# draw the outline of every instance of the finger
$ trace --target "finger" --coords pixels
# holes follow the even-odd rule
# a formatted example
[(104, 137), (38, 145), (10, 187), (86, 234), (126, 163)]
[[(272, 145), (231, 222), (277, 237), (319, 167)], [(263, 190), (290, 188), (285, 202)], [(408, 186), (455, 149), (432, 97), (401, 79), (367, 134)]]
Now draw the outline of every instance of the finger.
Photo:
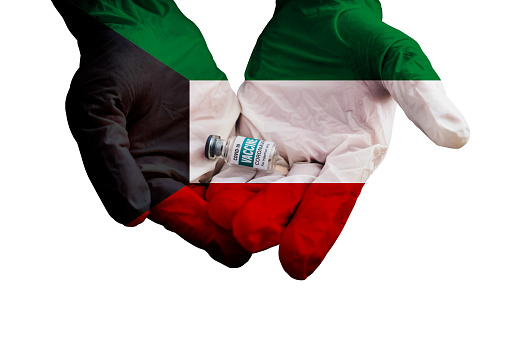
[(401, 107), (409, 119), (433, 141), (436, 145), (452, 148), (460, 148), (466, 144), (470, 136), (470, 132), (469, 127), (465, 119), (453, 102), (447, 96), (441, 81), (389, 81), (383, 81), (383, 83), (393, 97)]
[(208, 209), (209, 215), (213, 221), (221, 227), (228, 230), (232, 230), (232, 222), (235, 215), (243, 205), (251, 199), (254, 195), (262, 190), (265, 186), (265, 184), (259, 184), (237, 183), (230, 184), (222, 183), (211, 183), (206, 193), (206, 199), (208, 202)]
[(186, 185), (188, 188), (194, 191), (194, 193), (198, 195), (202, 200), (205, 200), (205, 196), (208, 186), (203, 184), (192, 184), (194, 183)]
[(327, 183), (312, 183), (306, 191), (300, 203), (294, 216), (282, 235), (279, 251), (279, 258), (284, 269), (292, 278), (301, 280), (305, 279), (315, 271), (337, 239), (342, 230), (363, 187), (362, 183), (335, 184)]
[(149, 215), (149, 210), (143, 214), (132, 221), (129, 223), (125, 225), (128, 227), (133, 227), (145, 221), (145, 219), (147, 219)]
[(374, 12), (362, 10), (346, 11), (338, 20), (338, 32), (347, 45), (355, 64), (359, 65), (357, 69), (359, 79), (383, 81), (385, 87), (405, 112), (408, 117), (418, 127), (433, 141), (439, 145), (454, 148), (461, 148), (469, 140), (469, 128), (461, 113), (447, 97), (443, 88), (439, 77), (433, 68), (429, 60), (416, 41), (402, 32), (382, 22), (380, 16), (371, 14)]
[(225, 165), (220, 173), (214, 177), (206, 192), (206, 198), (208, 205), (209, 214), (213, 221), (221, 227), (228, 230), (232, 230), (232, 222), (233, 218), (241, 206), (251, 198), (254, 194), (259, 192), (264, 187), (261, 185), (246, 184), (258, 173), (253, 169), (249, 169), (242, 167), (236, 167)]
[(126, 118), (125, 111), (128, 110), (118, 88), (118, 84), (113, 80), (98, 70), (79, 69), (73, 80), (67, 97), (66, 106), (68, 124), (79, 147), (85, 168), (90, 179), (109, 214), (117, 221), (123, 224), (129, 224), (149, 210), (150, 206), (150, 194), (148, 185), (130, 152), (130, 143), (126, 127)]
[(385, 25), (384, 33), (379, 39), (386, 39), (385, 43), (388, 47), (384, 56), (380, 61), (381, 77), (386, 88), (401, 107), (409, 119), (431, 139), (436, 145), (452, 148), (459, 148), (465, 145), (469, 138), (469, 127), (463, 116), (455, 105), (447, 96), (441, 81), (432, 66), (429, 60), (416, 41), (399, 31)]
[[(295, 163), (288, 174), (289, 175), (278, 178), (275, 183), (266, 183), (264, 188), (243, 205), (239, 209), (232, 222), (232, 227), (234, 236), (240, 244), (250, 252), (258, 252), (279, 244), (283, 232), (294, 213), (309, 184), (316, 179), (321, 170), (322, 165), (315, 163), (307, 163)], [(261, 181), (262, 177), (254, 180)], [(270, 176), (263, 177), (268, 180)]]
[(180, 188), (157, 192), (154, 201), (144, 178), (167, 177), (178, 179), (177, 183), (188, 182), (189, 81), (111, 29), (86, 14), (81, 19), (91, 23), (93, 44), (81, 44), (84, 36), (79, 39), (82, 56), (80, 68), (73, 79), (67, 100), (67, 116), (71, 130), (80, 148), (84, 163), (91, 180), (110, 214), (118, 221), (131, 225), (141, 222), (150, 205), (155, 205)]
[(293, 216), (294, 212), (308, 185), (305, 183), (270, 183), (265, 185), (262, 191), (253, 196), (238, 209), (237, 213), (234, 217), (232, 223), (233, 234), (237, 241), (246, 249), (251, 252), (258, 252), (279, 244), (283, 232), (285, 227)]
[(197, 247), (203, 249), (215, 260), (229, 267), (239, 267), (246, 263), (252, 255), (242, 248), (233, 238), (231, 233), (220, 228), (210, 219), (207, 213), (207, 203), (193, 189), (184, 186), (182, 189), (161, 202), (150, 210), (149, 218), (155, 222), (160, 224), (169, 230), (177, 234), (188, 242)]
[[(179, 189), (182, 185), (162, 191), (157, 191), (155, 201), (151, 201), (148, 186), (144, 178), (172, 178), (177, 179), (176, 183), (188, 183), (189, 169), (188, 144), (189, 120), (188, 104), (189, 98), (188, 80), (177, 73), (111, 30), (104, 30), (96, 39), (96, 45), (87, 55), (87, 60), (81, 66), (73, 80), (67, 99), (67, 116), (71, 130), (80, 148), (84, 164), (97, 191), (111, 215), (120, 222), (127, 223), (146, 213), (150, 205), (155, 205)], [(131, 204), (142, 199), (144, 206), (139, 208)]]
[(206, 193), (206, 199), (209, 204), (209, 213), (212, 219), (221, 227), (228, 230), (232, 230), (232, 223), (236, 214), (242, 207), (248, 201), (264, 189), (267, 183), (277, 181), (286, 176), (288, 164), (283, 159), (279, 159), (274, 172), (270, 173), (264, 172), (258, 172), (254, 169), (243, 167), (238, 167), (225, 165), (221, 172), (215, 176)]
[(211, 242), (207, 245), (205, 249), (212, 258), (218, 262), (230, 268), (239, 268), (249, 261), (251, 257), (251, 253), (246, 250), (236, 241), (231, 232), (223, 229), (215, 225), (213, 238)]
[(109, 213), (118, 221), (130, 225), (142, 221), (138, 217), (181, 187), (158, 191), (155, 196), (157, 200), (153, 201), (145, 178), (167, 177), (177, 179), (176, 183), (186, 183), (188, 179), (188, 125), (189, 116), (188, 109), (188, 80), (155, 59), (110, 29), (105, 29), (96, 36), (95, 46), (87, 52), (82, 52), (85, 59), (73, 80), (67, 99), (67, 115), (70, 128), (80, 148), (84, 164), (91, 180)]
[(65, 20), (70, 30), (79, 40), (79, 45), (82, 54), (81, 67), (75, 74), (67, 97), (66, 108), (69, 126), (80, 150), (85, 168), (91, 181), (108, 212), (117, 221), (130, 227), (140, 223), (146, 218), (150, 203), (150, 195), (148, 185), (130, 152), (130, 144), (127, 128), (126, 117), (130, 104), (121, 94), (122, 90), (120, 84), (113, 76), (115, 63), (104, 65), (100, 57), (111, 50), (122, 50), (127, 44), (124, 39), (80, 9), (71, 2), (64, 0), (53, 0), (54, 4)]

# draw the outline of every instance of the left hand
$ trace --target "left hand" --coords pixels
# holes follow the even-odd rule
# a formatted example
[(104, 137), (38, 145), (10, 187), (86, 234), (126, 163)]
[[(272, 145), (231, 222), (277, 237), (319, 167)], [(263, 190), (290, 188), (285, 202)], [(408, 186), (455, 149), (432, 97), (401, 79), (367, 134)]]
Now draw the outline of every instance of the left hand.
[(251, 255), (236, 242), (230, 232), (220, 228), (209, 218), (203, 194), (204, 187), (199, 188), (188, 184), (212, 171), (214, 166), (194, 156), (203, 154), (202, 130), (213, 129), (224, 134), (231, 131), (239, 114), (238, 102), (224, 75), (217, 67), (198, 28), (182, 14), (172, 0), (149, 0), (141, 3), (106, 0), (52, 0), (80, 45), (81, 64), (72, 81), (66, 103), (67, 118), (73, 135), (79, 147), (85, 168), (93, 185), (109, 214), (120, 223), (131, 226), (141, 223), (147, 217), (164, 226), (192, 244), (207, 251), (212, 258), (230, 267), (238, 267), (247, 262)]

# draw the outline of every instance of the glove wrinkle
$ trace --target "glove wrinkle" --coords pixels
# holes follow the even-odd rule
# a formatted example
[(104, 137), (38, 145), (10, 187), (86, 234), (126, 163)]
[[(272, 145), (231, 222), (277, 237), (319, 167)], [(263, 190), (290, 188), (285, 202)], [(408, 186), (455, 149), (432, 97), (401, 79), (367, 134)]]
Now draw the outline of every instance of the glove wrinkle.
[(283, 268), (292, 278), (302, 280), (311, 275), (321, 263), (337, 239), (345, 225), (363, 186), (361, 183), (351, 184), (312, 183), (307, 189), (292, 219), (284, 232), (280, 243), (279, 256)]
[[(438, 144), (456, 147), (463, 145), (468, 138), (468, 127), (458, 111), (437, 87), (441, 87), (439, 77), (419, 45), (409, 36), (382, 22), (382, 10), (378, 0), (277, 0), (275, 14), (262, 33), (253, 51), (245, 73), (246, 80), (239, 90), (238, 95), (242, 109), (238, 124), (238, 134), (250, 133), (252, 137), (275, 142), (279, 148), (280, 156), (287, 162), (288, 176), (239, 175), (239, 169), (227, 182), (228, 169), (213, 178), (212, 182), (225, 182), (272, 183), (259, 192), (241, 200), (241, 204), (229, 205), (233, 234), (248, 251), (258, 251), (280, 243), (279, 257), (285, 271), (294, 278), (305, 279), (319, 266), (344, 227), (364, 183), (384, 159), (391, 140), (396, 101), (400, 104), (410, 119)], [(284, 185), (292, 182), (310, 184), (300, 197), (275, 190), (275, 185)], [(310, 165), (295, 177), (293, 170), (296, 165), (306, 163)], [(310, 174), (314, 165), (318, 165), (316, 174)], [(291, 198), (298, 204), (287, 205)], [(419, 84), (410, 89), (412, 82)]]
[[(110, 29), (103, 29), (100, 36), (103, 42), (102, 48), (87, 52), (89, 62), (82, 65), (73, 79), (67, 100), (67, 115), (70, 128), (79, 146), (87, 172), (104, 204), (113, 218), (124, 224), (128, 224), (189, 182), (189, 82), (185, 79)], [(182, 184), (175, 187), (169, 186), (160, 199), (159, 191), (155, 196), (157, 200), (152, 202), (149, 188), (141, 170), (148, 170), (147, 175), (157, 172), (175, 179)]]
[[(212, 162), (202, 162), (203, 152), (195, 149), (202, 148), (202, 129), (217, 129), (211, 133), (227, 134), (231, 131), (239, 114), (239, 104), (224, 75), (217, 67), (198, 28), (182, 14), (172, 0), (134, 1), (96, 0), (53, 0), (54, 5), (63, 17), (70, 31), (77, 39), (81, 54), (80, 67), (73, 79), (66, 104), (69, 126), (79, 147), (86, 170), (100, 198), (111, 216), (120, 223), (132, 226), (140, 223), (147, 217), (163, 225), (197, 247), (203, 248), (216, 260), (230, 267), (238, 267), (247, 262), (251, 255), (234, 240), (231, 232), (217, 227), (208, 216), (205, 198), (206, 186), (186, 188), (190, 180), (190, 161), (195, 165), (191, 180), (203, 178), (204, 174), (211, 173), (214, 167)], [(191, 117), (197, 132), (190, 133), (190, 96), (192, 103)], [(190, 138), (193, 143), (192, 154), (201, 156), (190, 160)], [(200, 79), (191, 88), (189, 79)]]
[(446, 95), (445, 89), (440, 81), (384, 81), (385, 86), (404, 111), (410, 120), (432, 140), (436, 145), (452, 148), (460, 148), (466, 144), (470, 137), (469, 127), (465, 119), (458, 109)]
[(242, 248), (233, 238), (230, 232), (222, 229), (213, 222), (209, 217), (207, 213), (207, 202), (200, 197), (194, 189), (196, 185), (192, 185), (193, 189), (189, 187), (184, 187), (151, 209), (148, 217), (153, 221), (162, 225), (169, 230), (174, 232), (193, 245), (206, 251), (212, 258), (228, 267), (239, 267), (245, 264), (252, 255)]
[(256, 195), (251, 197), (238, 211), (235, 215), (232, 221), (232, 228), (234, 236), (239, 243), (246, 249), (251, 252), (259, 252), (279, 244), (285, 227), (291, 219), (308, 185), (305, 183), (267, 183), (262, 191)]

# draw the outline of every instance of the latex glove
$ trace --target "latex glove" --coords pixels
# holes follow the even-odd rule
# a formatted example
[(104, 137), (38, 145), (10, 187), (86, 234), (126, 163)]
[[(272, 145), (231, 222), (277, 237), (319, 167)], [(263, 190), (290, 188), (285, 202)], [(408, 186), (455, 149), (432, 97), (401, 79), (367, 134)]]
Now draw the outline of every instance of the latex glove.
[[(284, 269), (292, 278), (305, 279), (318, 267), (338, 237), (344, 226), (364, 183), (385, 157), (391, 137), (396, 101), (408, 116), (435, 144), (452, 148), (461, 148), (469, 139), (469, 128), (462, 115), (446, 95), (440, 80), (427, 58), (415, 41), (401, 32), (383, 23), (380, 2), (373, 0), (278, 0), (274, 16), (259, 38), (251, 57), (245, 74), (246, 80), (238, 94), (242, 109), (237, 134), (277, 142), (283, 159), (277, 172), (269, 175), (251, 170), (229, 167), (214, 178), (207, 195), (211, 217), (222, 226), (233, 230), (234, 236), (248, 250), (254, 252), (279, 244), (279, 258)], [(245, 184), (222, 184), (241, 181)]]
[[(66, 107), (69, 126), (78, 144), (87, 173), (106, 209), (115, 220), (123, 224), (136, 225), (148, 216), (196, 246), (205, 250), (215, 259), (228, 266), (242, 266), (251, 255), (236, 243), (230, 232), (220, 228), (209, 219), (206, 202), (203, 198), (205, 187), (186, 186), (213, 170), (214, 166), (204, 162), (203, 149), (206, 136), (201, 133), (202, 129), (211, 127), (226, 135), (232, 130), (239, 113), (238, 102), (223, 73), (217, 68), (198, 28), (181, 13), (172, 0), (133, 2), (120, 2), (111, 0), (83, 1), (53, 0), (73, 35), (77, 38), (81, 54), (80, 67), (73, 78), (67, 98)], [(192, 78), (204, 81), (191, 82)]]

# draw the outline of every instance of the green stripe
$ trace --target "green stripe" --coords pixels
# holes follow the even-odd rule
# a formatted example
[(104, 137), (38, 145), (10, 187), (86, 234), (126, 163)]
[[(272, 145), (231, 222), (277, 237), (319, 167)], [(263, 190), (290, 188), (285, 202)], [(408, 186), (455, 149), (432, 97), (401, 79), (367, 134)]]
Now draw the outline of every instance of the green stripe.
[(417, 43), (405, 34), (381, 22), (382, 15), (380, 3), (375, 0), (278, 0), (274, 16), (271, 20), (258, 40), (245, 73), (246, 80), (440, 80), (429, 61)]
[(226, 80), (225, 74), (218, 69), (199, 29), (189, 20), (185, 17), (173, 1), (169, 0), (130, 1), (108, 0), (70, 0), (76, 5), (90, 15), (118, 33), (189, 80)]

